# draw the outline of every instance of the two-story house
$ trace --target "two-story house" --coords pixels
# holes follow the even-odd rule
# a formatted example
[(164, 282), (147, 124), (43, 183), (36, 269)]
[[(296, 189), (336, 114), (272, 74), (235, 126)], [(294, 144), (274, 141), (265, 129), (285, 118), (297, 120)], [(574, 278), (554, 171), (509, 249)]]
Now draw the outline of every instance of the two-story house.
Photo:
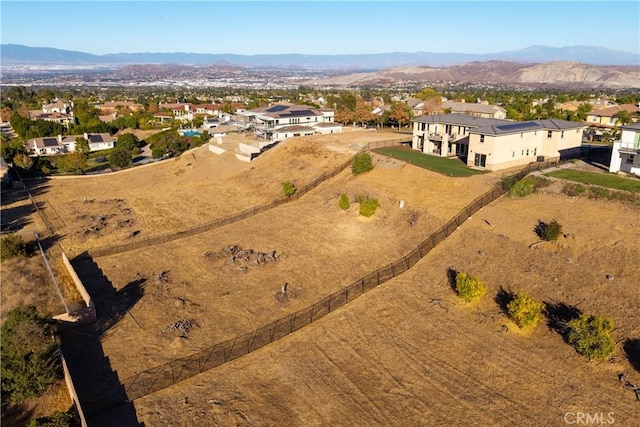
[(633, 124), (621, 127), (621, 135), (620, 140), (614, 141), (609, 171), (615, 173), (620, 171), (640, 176), (640, 123)]
[(61, 124), (66, 128), (75, 123), (75, 118), (72, 109), (74, 104), (70, 101), (64, 101), (56, 100), (56, 101), (43, 105), (41, 110), (29, 110), (29, 118), (32, 120), (43, 120)]
[(580, 150), (585, 124), (561, 120), (539, 120), (524, 122), (517, 122), (509, 120), (477, 117), (461, 114), (424, 115), (413, 120), (413, 129), (412, 148), (428, 154), (440, 156), (458, 156), (469, 166), (490, 170), (498, 170), (527, 164), (542, 157), (567, 157)]
[(583, 133), (586, 126), (582, 123), (556, 119), (546, 119), (523, 122), (517, 122), (479, 127), (469, 130), (469, 150), (466, 162), (469, 167), (474, 167), (493, 171), (526, 165), (529, 163), (548, 158), (570, 158), (580, 151)]
[(319, 109), (304, 105), (276, 104), (270, 106), (249, 110), (238, 110), (237, 116), (243, 120), (247, 126), (253, 128), (255, 132), (268, 140), (281, 140), (289, 137), (317, 133), (323, 133), (342, 132), (342, 127), (334, 122), (334, 112), (330, 109)]
[(616, 115), (622, 111), (629, 113), (633, 122), (637, 122), (640, 117), (640, 107), (633, 104), (622, 104), (614, 106), (595, 110), (593, 110), (587, 114), (586, 123), (594, 133), (598, 136), (602, 135), (606, 131), (611, 131), (620, 126), (620, 124)]

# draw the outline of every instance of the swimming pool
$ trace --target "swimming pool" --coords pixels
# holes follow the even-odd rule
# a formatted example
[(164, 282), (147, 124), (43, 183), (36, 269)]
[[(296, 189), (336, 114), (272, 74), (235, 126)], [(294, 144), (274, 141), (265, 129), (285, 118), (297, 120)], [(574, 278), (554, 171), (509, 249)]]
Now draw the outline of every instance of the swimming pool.
[(199, 136), (200, 134), (200, 132), (196, 131), (184, 131), (183, 134), (185, 136)]

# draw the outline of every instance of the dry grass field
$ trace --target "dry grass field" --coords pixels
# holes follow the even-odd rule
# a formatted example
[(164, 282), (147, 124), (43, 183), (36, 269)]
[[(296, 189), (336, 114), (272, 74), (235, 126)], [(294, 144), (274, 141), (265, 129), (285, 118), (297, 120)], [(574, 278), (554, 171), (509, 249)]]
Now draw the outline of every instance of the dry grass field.
[[(616, 374), (623, 371), (636, 384), (640, 384), (638, 367), (632, 367), (623, 348), (624, 339), (640, 338), (637, 248), (640, 219), (639, 210), (619, 203), (566, 197), (555, 183), (541, 193), (522, 199), (502, 198), (479, 212), (407, 272), (292, 335), (237, 360), (135, 401), (138, 420), (148, 426), (275, 425), (564, 425), (563, 414), (573, 411), (614, 413), (618, 425), (631, 425), (638, 408), (633, 392), (622, 387)], [(370, 272), (402, 257), (479, 195), (500, 182), (500, 173), (451, 178), (378, 156), (374, 171), (354, 177), (348, 169), (294, 202), (202, 234), (93, 260), (118, 294), (137, 287), (142, 293), (121, 319), (101, 336), (101, 351), (120, 380), (248, 332), (316, 302)], [(142, 236), (182, 229), (268, 202), (282, 195), (281, 181), (290, 180), (300, 187), (336, 167), (369, 141), (396, 138), (398, 134), (378, 132), (354, 132), (286, 141), (247, 164), (200, 149), (168, 161), (111, 175), (50, 180), (42, 184), (39, 200), (63, 237), (61, 244), (70, 254), (131, 238), (132, 230)], [(506, 319), (495, 299), (500, 288), (526, 292), (542, 301), (577, 306), (581, 311), (613, 317), (617, 344), (615, 358), (602, 363), (588, 363), (545, 324), (526, 337)], [(450, 270), (468, 271), (483, 278), (490, 291), (477, 306), (462, 305), (450, 287)], [(337, 206), (341, 194), (375, 196), (381, 204), (373, 218), (359, 216), (357, 203), (344, 212)], [(528, 247), (539, 240), (533, 230), (539, 220), (561, 222), (566, 236), (557, 242)], [(98, 425), (120, 425), (117, 410), (92, 420)], [(86, 220), (107, 216), (99, 230)], [(280, 294), (285, 283), (289, 290), (286, 300)]]
[[(640, 381), (638, 359), (632, 367), (623, 348), (624, 339), (640, 339), (640, 294), (637, 287), (640, 268), (635, 261), (640, 221), (637, 208), (555, 194), (552, 186), (547, 192), (522, 199), (502, 198), (478, 213), (411, 270), (296, 333), (244, 357), (134, 402), (139, 420), (148, 426), (210, 425), (299, 426), (322, 425), (561, 426), (575, 420), (575, 412), (612, 414), (616, 425), (637, 426), (638, 405), (633, 392), (617, 381), (620, 372), (637, 385)], [(598, 363), (585, 361), (552, 329), (543, 324), (526, 336), (505, 317), (494, 298), (501, 287), (517, 292), (524, 291), (541, 301), (577, 306), (583, 313), (607, 315), (615, 320), (616, 351), (612, 359)], [(448, 275), (449, 269), (472, 272), (483, 279), (490, 291), (476, 307), (461, 303), (451, 288)], [(554, 219), (561, 223), (567, 236), (556, 242), (528, 248), (538, 240), (533, 230), (538, 220)]]

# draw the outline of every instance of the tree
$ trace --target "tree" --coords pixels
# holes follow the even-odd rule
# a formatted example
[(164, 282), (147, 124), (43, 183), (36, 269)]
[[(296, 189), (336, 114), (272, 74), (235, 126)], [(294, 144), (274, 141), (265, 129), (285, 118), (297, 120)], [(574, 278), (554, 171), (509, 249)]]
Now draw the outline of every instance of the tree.
[(13, 159), (13, 163), (18, 167), (25, 170), (29, 170), (33, 165), (34, 163), (33, 158), (32, 158), (27, 154), (23, 152), (19, 152), (21, 153), (16, 154)]
[(423, 101), (422, 114), (428, 115), (437, 113), (441, 111), (442, 107), (442, 96), (438, 92), (431, 88), (425, 88), (415, 96)]
[(615, 344), (613, 339), (610, 334), (614, 326), (614, 322), (610, 319), (597, 315), (589, 315), (581, 314), (579, 317), (568, 322), (569, 329), (568, 338), (569, 343), (574, 346), (577, 352), (585, 357), (589, 360), (594, 359), (603, 359), (610, 355), (615, 350)]
[(111, 151), (109, 159), (112, 166), (119, 168), (124, 168), (129, 167), (132, 163), (132, 151), (126, 147), (116, 147)]
[(617, 119), (616, 122), (616, 126), (620, 125), (621, 126), (628, 124), (632, 122), (632, 114), (629, 112), (625, 110), (621, 110), (616, 113), (613, 117)]
[(367, 106), (362, 99), (358, 99), (356, 103), (356, 110), (354, 116), (354, 120), (358, 121), (362, 127), (366, 124), (373, 120), (374, 118), (371, 107)]
[(68, 172), (72, 172), (82, 174), (83, 170), (86, 166), (87, 162), (85, 155), (81, 152), (76, 151), (60, 157), (57, 164), (58, 168), (63, 171)]
[(131, 133), (124, 133), (117, 138), (116, 147), (120, 147), (125, 149), (131, 151), (138, 145), (139, 141), (135, 135)]
[(86, 156), (90, 152), (90, 148), (88, 140), (83, 137), (80, 136), (75, 138), (75, 151), (79, 152)]
[(8, 312), (2, 325), (0, 338), (1, 368), (0, 372), (2, 397), (3, 403), (9, 400), (18, 402), (27, 398), (39, 396), (50, 386), (62, 378), (61, 364), (57, 352), (58, 345), (54, 338), (54, 324), (51, 319), (41, 316), (34, 306), (18, 306)]
[(389, 115), (389, 119), (397, 123), (399, 131), (402, 125), (410, 121), (411, 113), (409, 106), (405, 103), (401, 102), (393, 102), (390, 108)]
[(466, 302), (472, 302), (478, 300), (487, 293), (487, 289), (480, 279), (465, 272), (458, 272), (456, 275), (456, 291), (461, 299)]
[(520, 329), (535, 328), (542, 317), (543, 313), (543, 304), (524, 294), (517, 294), (507, 305), (508, 314)]

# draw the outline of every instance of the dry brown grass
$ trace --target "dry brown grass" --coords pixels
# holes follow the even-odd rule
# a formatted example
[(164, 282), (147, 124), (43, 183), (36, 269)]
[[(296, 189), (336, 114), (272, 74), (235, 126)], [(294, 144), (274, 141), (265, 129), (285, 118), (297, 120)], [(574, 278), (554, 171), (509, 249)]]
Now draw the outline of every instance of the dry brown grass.
[[(622, 370), (640, 384), (618, 343), (615, 361), (588, 364), (552, 330), (542, 326), (528, 336), (508, 332), (510, 326), (493, 298), (501, 287), (524, 292), (540, 300), (577, 305), (585, 312), (611, 316), (617, 324), (615, 339), (638, 338), (638, 263), (629, 262), (637, 249), (638, 212), (615, 202), (606, 203), (557, 195), (552, 185), (546, 192), (523, 199), (501, 199), (478, 213), (411, 270), (291, 336), (230, 363), (134, 402), (139, 419), (147, 425), (561, 425), (565, 411), (615, 412), (616, 422), (627, 426), (634, 403), (633, 393), (622, 388), (615, 373)], [(102, 350), (120, 379), (249, 331), (308, 306), (366, 274), (406, 254), (472, 200), (501, 180), (497, 173), (454, 179), (378, 157), (374, 171), (355, 177), (347, 170), (293, 203), (200, 235), (95, 260), (117, 290), (145, 278), (144, 295), (124, 317), (102, 337)], [(187, 226), (280, 197), (282, 179), (301, 185), (340, 163), (363, 144), (364, 133), (353, 133), (353, 139), (336, 135), (283, 143), (235, 174), (217, 178), (211, 168), (228, 160), (209, 153), (195, 153), (197, 164), (186, 158), (109, 177), (50, 181), (47, 196), (54, 210), (63, 212), (67, 203), (78, 200), (79, 186), (106, 199), (123, 199), (145, 234)], [(466, 270), (482, 278), (489, 288), (489, 295), (472, 309), (460, 303), (450, 287), (448, 270)], [(243, 272), (228, 266), (219, 253), (230, 244), (278, 255), (278, 262), (252, 267)], [(369, 195), (380, 200), (380, 208), (372, 218), (359, 217), (356, 205), (344, 212), (337, 206), (340, 193)], [(533, 230), (538, 220), (559, 220), (568, 236), (553, 244), (528, 249), (537, 239)], [(195, 321), (198, 326), (181, 335), (166, 328), (182, 320)], [(67, 224), (65, 245), (79, 250), (89, 244), (73, 239), (73, 224)], [(295, 297), (285, 301), (277, 296), (285, 282)], [(117, 413), (104, 415), (101, 421), (117, 422)], [(147, 191), (132, 191), (132, 181), (140, 184)], [(90, 244), (109, 242), (109, 234)], [(414, 213), (418, 213), (418, 222), (410, 226)], [(178, 176), (171, 167), (185, 169)], [(317, 141), (319, 148), (304, 147)], [(198, 216), (202, 208), (210, 214)]]
[[(563, 425), (565, 412), (612, 412), (617, 425), (634, 425), (638, 406), (633, 391), (623, 388), (616, 375), (623, 371), (634, 384), (640, 383), (640, 373), (628, 363), (620, 340), (640, 337), (637, 284), (640, 268), (632, 260), (637, 247), (638, 212), (617, 203), (603, 203), (552, 194), (540, 194), (519, 200), (503, 198), (478, 213), (411, 270), (296, 333), (240, 359), (135, 401), (139, 419), (149, 425), (178, 425), (188, 421), (192, 425), (381, 425)], [(615, 319), (614, 339), (618, 342), (613, 360), (589, 363), (564, 342), (558, 333), (542, 324), (529, 335), (510, 332), (510, 324), (493, 298), (501, 287), (527, 293), (542, 301), (577, 305), (582, 312), (601, 314)], [(482, 278), (489, 287), (489, 294), (474, 308), (461, 303), (450, 287), (448, 269), (470, 271)], [(568, 236), (556, 243), (531, 249), (527, 245), (538, 240), (533, 230), (537, 220), (553, 217), (563, 224)], [(608, 273), (616, 277), (612, 281), (605, 278)]]

